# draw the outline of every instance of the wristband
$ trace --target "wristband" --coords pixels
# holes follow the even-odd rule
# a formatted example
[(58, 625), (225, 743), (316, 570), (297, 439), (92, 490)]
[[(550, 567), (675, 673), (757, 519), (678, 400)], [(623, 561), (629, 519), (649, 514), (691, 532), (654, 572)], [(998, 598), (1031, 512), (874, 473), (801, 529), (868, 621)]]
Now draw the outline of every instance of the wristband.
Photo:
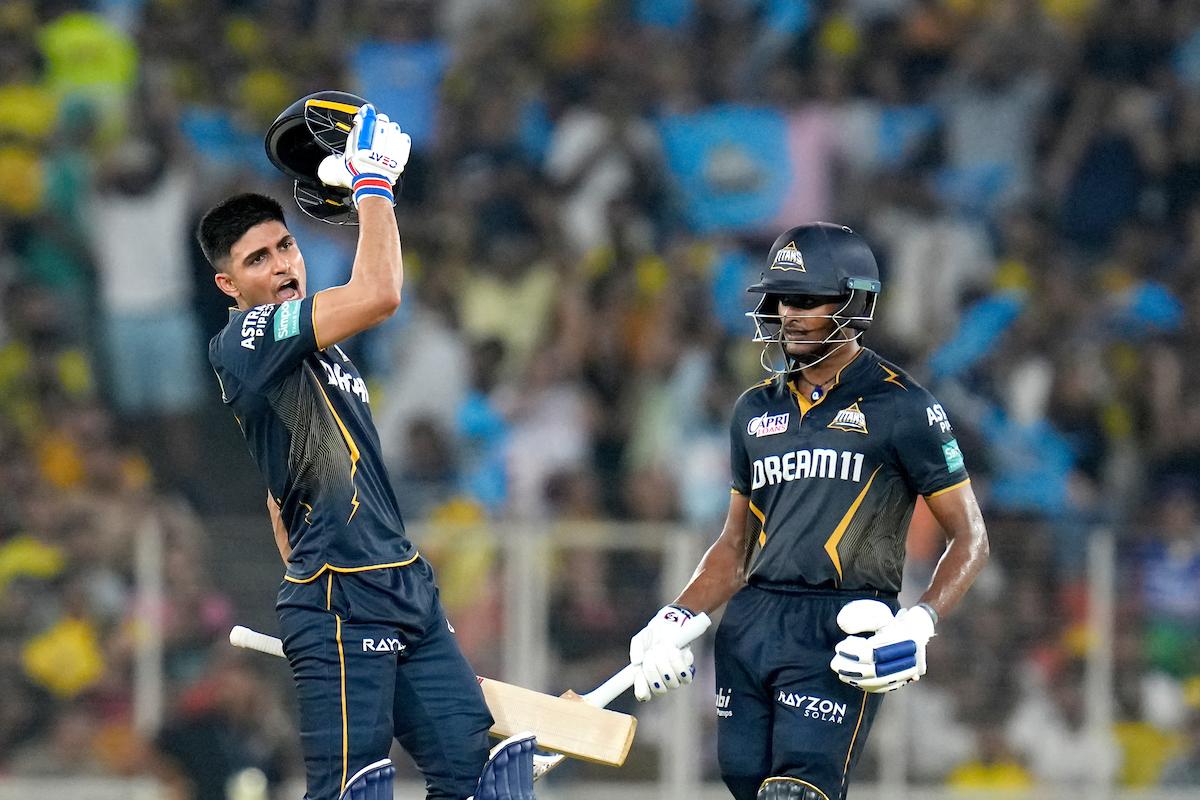
[(356, 208), (363, 198), (369, 196), (381, 196), (393, 204), (395, 200), (392, 184), (385, 176), (373, 173), (355, 173), (352, 182), (353, 200)]
[(668, 607), (675, 609), (683, 613), (686, 619), (690, 619), (696, 616), (696, 612), (686, 607), (672, 603)]
[(924, 609), (927, 612), (935, 626), (938, 624), (939, 616), (935, 609), (927, 602), (919, 602), (916, 607)]

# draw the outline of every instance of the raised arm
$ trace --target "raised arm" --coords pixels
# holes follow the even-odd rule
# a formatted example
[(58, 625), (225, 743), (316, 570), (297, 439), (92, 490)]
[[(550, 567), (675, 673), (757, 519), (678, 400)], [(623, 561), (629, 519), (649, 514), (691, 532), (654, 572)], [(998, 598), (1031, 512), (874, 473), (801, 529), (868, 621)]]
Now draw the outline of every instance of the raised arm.
[(392, 315), (400, 305), (403, 280), (403, 264), (400, 240), (393, 205), (393, 186), (404, 169), (411, 147), (410, 138), (385, 115), (378, 115), (368, 103), (359, 112), (349, 136), (345, 158), (330, 156), (321, 164), (320, 177), (327, 184), (352, 189), (359, 217), (359, 240), (351, 275), (348, 283), (318, 293), (313, 299), (313, 319), (318, 347), (324, 348), (377, 325)]

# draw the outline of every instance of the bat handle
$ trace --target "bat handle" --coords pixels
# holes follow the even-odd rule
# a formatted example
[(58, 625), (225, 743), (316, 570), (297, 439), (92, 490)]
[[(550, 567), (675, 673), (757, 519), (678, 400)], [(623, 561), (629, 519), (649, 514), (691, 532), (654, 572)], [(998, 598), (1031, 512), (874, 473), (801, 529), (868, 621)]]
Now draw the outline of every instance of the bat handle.
[(283, 658), (284, 654), (281, 640), (275, 637), (255, 631), (243, 626), (239, 625), (233, 627), (229, 632), (229, 642), (236, 647), (251, 649)]
[[(590, 692), (582, 696), (582, 700), (593, 706), (603, 708), (633, 686), (635, 673), (640, 667), (630, 664)], [(701, 612), (688, 620), (681, 626), (675, 642), (677, 647), (685, 647), (701, 636), (711, 626), (711, 620), (706, 613)]]

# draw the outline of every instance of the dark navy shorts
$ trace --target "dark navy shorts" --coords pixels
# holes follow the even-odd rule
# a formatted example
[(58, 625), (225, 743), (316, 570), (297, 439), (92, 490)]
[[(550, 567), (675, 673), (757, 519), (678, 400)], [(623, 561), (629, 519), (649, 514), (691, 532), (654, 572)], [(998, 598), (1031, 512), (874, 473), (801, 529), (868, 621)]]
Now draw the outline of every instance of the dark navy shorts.
[(308, 800), (338, 800), (348, 779), (365, 766), (388, 756), (394, 736), (425, 776), (428, 798), (465, 798), (473, 794), (488, 753), (488, 730), (493, 723), (474, 672), (459, 649), (440, 605), (431, 567), (420, 558), (411, 565), (348, 573), (326, 572), (306, 584), (283, 581), (276, 606), (285, 650), (298, 689), (301, 742), (306, 766)]
[(776, 591), (747, 585), (730, 600), (717, 633), (714, 645), (719, 766), (724, 781), (737, 800), (754, 800), (761, 781), (770, 776), (790, 776), (807, 783), (828, 800), (844, 800), (848, 775), (858, 760), (883, 695), (869, 694), (841, 682), (829, 667), (836, 643), (846, 636), (835, 623), (838, 612), (847, 602), (865, 597), (880, 599), (896, 610), (896, 599), (869, 592), (802, 590)]

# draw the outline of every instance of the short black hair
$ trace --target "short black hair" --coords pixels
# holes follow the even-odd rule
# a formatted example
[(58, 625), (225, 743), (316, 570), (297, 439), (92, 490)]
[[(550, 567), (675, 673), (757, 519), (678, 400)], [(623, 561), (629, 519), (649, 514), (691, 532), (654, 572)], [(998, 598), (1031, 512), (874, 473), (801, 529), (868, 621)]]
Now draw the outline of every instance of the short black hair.
[(205, 213), (198, 226), (196, 236), (204, 255), (215, 269), (220, 269), (218, 262), (229, 256), (232, 246), (251, 228), (264, 222), (277, 221), (287, 226), (283, 210), (277, 201), (268, 196), (255, 193), (245, 193), (229, 197)]

